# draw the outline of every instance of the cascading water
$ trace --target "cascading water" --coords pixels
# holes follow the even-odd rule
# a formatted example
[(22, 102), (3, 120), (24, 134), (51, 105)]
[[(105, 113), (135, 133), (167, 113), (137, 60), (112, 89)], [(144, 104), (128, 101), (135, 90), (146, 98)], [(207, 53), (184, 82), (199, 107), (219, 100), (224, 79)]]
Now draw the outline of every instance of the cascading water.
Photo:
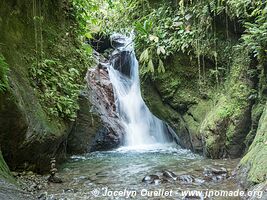
[(116, 34), (111, 37), (111, 42), (116, 49), (112, 55), (113, 59), (111, 65), (108, 70), (109, 72), (110, 79), (112, 83), (115, 95), (116, 108), (121, 121), (126, 130), (125, 145), (133, 147), (169, 143), (171, 140), (165, 124), (151, 113), (143, 100), (141, 95), (138, 68), (138, 62), (135, 55), (132, 39), (118, 34)]

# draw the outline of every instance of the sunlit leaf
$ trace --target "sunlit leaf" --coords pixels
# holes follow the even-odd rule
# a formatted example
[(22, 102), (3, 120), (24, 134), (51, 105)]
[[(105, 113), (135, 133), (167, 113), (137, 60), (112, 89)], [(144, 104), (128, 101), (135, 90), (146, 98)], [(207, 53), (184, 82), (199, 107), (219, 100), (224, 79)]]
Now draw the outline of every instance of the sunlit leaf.
[(150, 59), (148, 63), (148, 71), (151, 71), (149, 72), (154, 73), (154, 65), (152, 59)]
[(159, 73), (165, 73), (165, 68), (163, 63), (161, 59), (159, 59), (159, 63), (158, 70)]

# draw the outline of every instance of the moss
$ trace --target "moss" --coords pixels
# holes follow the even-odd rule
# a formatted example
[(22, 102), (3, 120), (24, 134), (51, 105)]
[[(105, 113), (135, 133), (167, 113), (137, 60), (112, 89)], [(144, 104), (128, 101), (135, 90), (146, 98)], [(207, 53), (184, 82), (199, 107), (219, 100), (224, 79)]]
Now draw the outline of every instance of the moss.
[(1, 53), (0, 56), (0, 93), (5, 92), (8, 87), (8, 80), (7, 75), (8, 77), (8, 72), (9, 68), (7, 63), (6, 63), (5, 59)]
[(210, 100), (200, 100), (197, 105), (194, 105), (189, 108), (188, 112), (184, 115), (184, 119), (190, 132), (195, 135), (199, 135), (200, 137), (200, 130), (199, 132), (200, 126), (200, 125), (205, 118), (208, 112), (209, 112), (212, 105), (212, 101)]
[[(9, 66), (10, 72), (8, 76), (10, 87), (0, 99), (0, 142), (3, 155), (6, 161), (11, 168), (23, 166), (33, 167), (37, 171), (42, 172), (49, 167), (49, 158), (56, 155), (58, 162), (64, 158), (65, 147), (64, 147), (67, 135), (72, 124), (66, 118), (49, 115), (48, 107), (41, 97), (45, 94), (44, 88), (38, 87), (39, 81), (29, 76), (29, 70), (37, 60), (39, 61), (45, 58), (59, 60), (63, 69), (71, 66), (75, 68), (84, 69), (88, 66), (85, 63), (86, 58), (81, 55), (80, 44), (76, 41), (75, 24), (68, 15), (63, 7), (68, 6), (61, 0), (40, 2), (40, 7), (33, 11), (33, 5), (25, 0), (20, 1), (12, 0), (9, 1), (5, 0), (0, 3), (0, 50)], [(80, 72), (79, 84), (82, 84), (84, 72)], [(61, 82), (61, 72), (59, 69), (57, 83)], [(62, 90), (58, 93), (64, 94), (66, 98), (70, 98), (69, 94), (63, 93), (66, 91)], [(36, 11), (39, 17), (34, 17)], [(50, 106), (55, 108), (55, 103)], [(45, 74), (50, 74), (46, 70)], [(37, 32), (37, 38), (34, 36)], [(51, 82), (46, 84), (51, 85)]]
[(222, 156), (238, 157), (243, 153), (245, 144), (242, 142), (248, 133), (250, 128), (250, 116), (251, 102), (248, 97), (253, 93), (251, 81), (247, 75), (247, 71), (250, 66), (250, 61), (247, 52), (242, 50), (237, 50), (237, 52), (244, 52), (241, 54), (235, 53), (234, 61), (232, 65), (231, 70), (226, 82), (225, 82), (223, 91), (215, 100), (215, 104), (201, 125), (200, 131), (205, 139), (207, 156), (210, 156), (214, 158), (218, 158)]
[(155, 88), (151, 87), (151, 85), (150, 81), (147, 81), (142, 84), (143, 97), (147, 105), (153, 113), (153, 114), (157, 116), (158, 118), (163, 119), (168, 122), (174, 124), (171, 122), (179, 120), (178, 119), (178, 116), (175, 116), (174, 111), (169, 105), (164, 103), (160, 95)]
[(4, 179), (10, 182), (14, 183), (14, 180), (11, 174), (7, 165), (6, 164), (2, 155), (2, 153), (0, 150), (0, 179)]
[[(192, 59), (186, 55), (182, 53), (176, 53), (178, 54), (173, 56), (165, 61), (166, 71), (165, 73), (156, 75), (153, 80), (153, 83), (159, 92), (161, 96), (163, 101), (168, 104), (175, 109), (179, 110), (183, 113), (184, 108), (197, 103), (201, 96), (199, 92), (199, 88), (197, 87), (198, 75), (197, 68), (197, 64), (196, 60)], [(208, 88), (205, 89), (208, 90)]]
[(251, 117), (252, 121), (251, 129), (249, 133), (246, 137), (245, 142), (246, 146), (246, 150), (248, 150), (249, 147), (252, 143), (256, 135), (256, 134), (258, 127), (259, 121), (264, 109), (264, 105), (261, 103), (257, 103), (253, 105), (252, 109), (252, 113)]
[[(255, 184), (260, 183), (266, 181), (267, 175), (267, 167), (266, 169), (267, 163), (267, 106), (265, 106), (265, 109), (263, 113), (259, 122), (259, 126), (258, 127), (256, 136), (252, 144), (249, 149), (247, 154), (243, 157), (240, 163), (241, 167), (241, 169), (243, 168), (247, 169), (248, 173), (246, 182), (250, 184)], [(243, 173), (242, 176), (244, 176)]]

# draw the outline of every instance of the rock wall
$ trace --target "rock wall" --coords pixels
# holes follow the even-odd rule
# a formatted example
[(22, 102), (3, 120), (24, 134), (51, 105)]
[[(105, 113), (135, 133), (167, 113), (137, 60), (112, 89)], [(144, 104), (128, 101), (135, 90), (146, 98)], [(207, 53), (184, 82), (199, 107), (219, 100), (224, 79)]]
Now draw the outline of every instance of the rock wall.
[(243, 157), (240, 163), (239, 170), (239, 174), (241, 179), (241, 183), (246, 186), (250, 186), (251, 185), (256, 184), (267, 181), (267, 168), (266, 170), (267, 162), (267, 109), (267, 105), (265, 105), (263, 113), (260, 119), (259, 124), (257, 131), (256, 136), (246, 155)]
[[(149, 80), (143, 81), (143, 95), (147, 104), (153, 112), (161, 118), (167, 121), (176, 131), (181, 140), (181, 145), (210, 158), (239, 158), (244, 156), (240, 163), (238, 170), (238, 175), (243, 186), (247, 188), (253, 185), (265, 182), (267, 170), (266, 165), (267, 154), (266, 153), (266, 126), (267, 122), (266, 115), (266, 79), (266, 68), (264, 64), (257, 63), (250, 57), (245, 49), (237, 49), (233, 54), (234, 59), (230, 67), (230, 70), (226, 79), (219, 87), (214, 85), (198, 85), (197, 63), (184, 54), (178, 53), (165, 62), (166, 68), (166, 73), (157, 75)], [(214, 63), (206, 64), (207, 70), (213, 67)], [(212, 81), (207, 74), (208, 82)]]
[[(58, 161), (62, 160), (65, 156), (66, 148), (66, 140), (71, 127), (72, 123), (61, 118), (48, 115), (46, 108), (42, 105), (37, 90), (32, 86), (33, 81), (29, 76), (29, 69), (33, 64), (36, 57), (38, 57), (36, 47), (37, 44), (41, 55), (48, 55), (64, 62), (70, 62), (75, 61), (77, 66), (83, 62), (77, 62), (78, 58), (76, 52), (78, 46), (73, 37), (70, 37), (69, 30), (73, 23), (70, 18), (66, 14), (66, 1), (62, 0), (50, 1), (30, 1), (5, 0), (0, 2), (0, 52), (4, 57), (9, 67), (9, 72), (8, 76), (9, 82), (9, 87), (7, 91), (0, 94), (0, 144), (3, 155), (9, 166), (13, 169), (22, 168), (42, 172), (48, 169), (50, 158), (56, 156)], [(37, 29), (43, 34), (38, 33), (38, 39), (36, 36), (35, 24), (39, 19), (42, 23), (42, 30)], [(68, 61), (62, 54), (68, 54)], [(33, 3), (35, 3), (35, 10)]]
[[(198, 84), (198, 71), (197, 62), (195, 59), (191, 59), (188, 55), (181, 53), (177, 53), (177, 54), (165, 61), (166, 72), (162, 74), (158, 74), (154, 77), (142, 83), (143, 92), (143, 96), (148, 106), (155, 115), (169, 123), (169, 124), (176, 132), (180, 139), (180, 145), (185, 148), (191, 148), (194, 152), (203, 153), (203, 146), (202, 137), (199, 131), (200, 125), (204, 119), (204, 117), (210, 109), (212, 102), (209, 95), (213, 90), (213, 88), (207, 85), (202, 91)], [(207, 70), (211, 67), (209, 63), (207, 63)]]

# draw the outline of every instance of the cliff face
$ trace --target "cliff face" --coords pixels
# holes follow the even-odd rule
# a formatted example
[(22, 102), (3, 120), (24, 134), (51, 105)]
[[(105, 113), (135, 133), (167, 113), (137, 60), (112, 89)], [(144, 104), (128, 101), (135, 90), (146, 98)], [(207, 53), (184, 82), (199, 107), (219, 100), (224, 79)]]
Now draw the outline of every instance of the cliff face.
[(242, 159), (240, 163), (239, 170), (239, 174), (241, 182), (244, 186), (247, 186), (264, 182), (266, 183), (267, 171), (266, 173), (267, 159), (266, 161), (267, 153), (267, 107), (265, 104), (264, 109), (264, 110), (261, 116), (255, 138), (247, 153)]
[[(56, 156), (59, 161), (65, 156), (66, 140), (72, 124), (69, 120), (61, 116), (51, 115), (51, 110), (56, 111), (45, 105), (53, 104), (54, 102), (45, 101), (46, 95), (49, 95), (47, 88), (54, 87), (52, 82), (48, 79), (50, 74), (59, 74), (59, 77), (65, 78), (63, 69), (68, 67), (69, 65), (86, 68), (81, 56), (78, 52), (79, 48), (79, 44), (76, 40), (74, 30), (75, 25), (72, 19), (68, 13), (68, 6), (67, 1), (60, 0), (54, 1), (27, 1), (5, 0), (0, 2), (0, 52), (3, 56), (9, 68), (8, 76), (9, 88), (0, 94), (0, 146), (4, 157), (9, 166), (13, 169), (20, 168), (24, 168), (41, 172), (48, 169), (50, 158)], [(45, 68), (50, 62), (54, 64), (51, 68), (58, 71), (52, 72)], [(37, 76), (43, 76), (47, 82), (41, 83)], [(51, 98), (57, 95), (58, 89), (54, 93), (50, 92)], [(62, 79), (54, 79), (56, 83), (60, 84)], [(80, 74), (80, 78), (82, 81), (85, 74)], [(58, 109), (64, 109), (61, 104)], [(67, 98), (69, 94), (64, 94)]]
[[(198, 65), (197, 61), (182, 53), (177, 53), (165, 61), (166, 72), (162, 74), (156, 74), (153, 78), (149, 79), (143, 80), (143, 95), (152, 112), (170, 124), (176, 131), (181, 140), (182, 147), (189, 148), (196, 152), (204, 155), (210, 158), (239, 158), (245, 156), (240, 163), (239, 172), (240, 177), (244, 186), (248, 187), (254, 184), (260, 183), (266, 181), (266, 169), (264, 160), (267, 160), (266, 151), (266, 119), (263, 111), (266, 100), (266, 69), (264, 64), (257, 63), (248, 53), (246, 49), (235, 49), (231, 54), (233, 55), (228, 74), (217, 86), (210, 73), (210, 69), (214, 69), (216, 64), (211, 61), (205, 59), (206, 84), (199, 84), (198, 69)], [(217, 62), (223, 64), (223, 60)]]

